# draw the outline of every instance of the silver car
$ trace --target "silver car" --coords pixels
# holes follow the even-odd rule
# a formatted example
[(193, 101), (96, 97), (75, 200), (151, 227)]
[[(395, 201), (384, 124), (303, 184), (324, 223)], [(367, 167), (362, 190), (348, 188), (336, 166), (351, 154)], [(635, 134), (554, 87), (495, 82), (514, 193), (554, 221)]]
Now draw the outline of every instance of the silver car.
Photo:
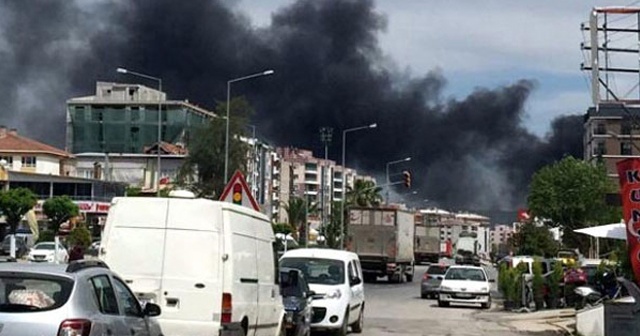
[(143, 309), (134, 295), (125, 283), (102, 262), (93, 260), (74, 261), (68, 265), (19, 263), (12, 262), (0, 263), (0, 331), (1, 335), (24, 336), (49, 335), (80, 335), (84, 336), (115, 335), (157, 336), (162, 334), (158, 325), (151, 317), (160, 315), (160, 307), (152, 303), (147, 303)]
[(446, 272), (450, 265), (441, 265), (431, 264), (423, 276), (421, 283), (421, 298), (425, 299), (432, 298), (436, 298), (438, 294), (438, 290)]

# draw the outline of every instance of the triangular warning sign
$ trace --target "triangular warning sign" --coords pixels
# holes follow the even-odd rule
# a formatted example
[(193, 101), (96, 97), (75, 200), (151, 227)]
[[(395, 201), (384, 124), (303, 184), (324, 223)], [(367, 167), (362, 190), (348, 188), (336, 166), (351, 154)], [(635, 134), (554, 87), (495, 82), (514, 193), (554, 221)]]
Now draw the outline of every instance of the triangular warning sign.
[(228, 184), (225, 187), (223, 192), (219, 200), (225, 202), (233, 203), (251, 208), (257, 211), (261, 211), (249, 188), (246, 182), (244, 175), (238, 170), (233, 174)]

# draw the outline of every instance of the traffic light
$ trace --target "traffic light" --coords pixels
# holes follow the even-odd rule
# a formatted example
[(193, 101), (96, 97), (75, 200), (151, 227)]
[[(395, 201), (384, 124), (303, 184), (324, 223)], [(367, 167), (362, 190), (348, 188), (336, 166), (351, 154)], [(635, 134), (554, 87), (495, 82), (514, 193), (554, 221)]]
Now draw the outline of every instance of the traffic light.
[(243, 199), (242, 191), (242, 187), (240, 183), (236, 183), (233, 187), (233, 192), (232, 197), (233, 203), (238, 205), (242, 205), (242, 197)]
[(403, 178), (403, 183), (405, 187), (410, 188), (411, 186), (411, 173), (408, 171), (404, 171), (402, 172)]

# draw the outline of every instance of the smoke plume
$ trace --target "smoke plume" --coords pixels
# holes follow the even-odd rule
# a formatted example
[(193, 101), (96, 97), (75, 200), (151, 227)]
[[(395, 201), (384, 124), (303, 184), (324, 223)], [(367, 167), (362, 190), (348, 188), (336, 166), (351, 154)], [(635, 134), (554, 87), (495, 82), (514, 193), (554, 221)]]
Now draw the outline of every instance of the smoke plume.
[(254, 122), (260, 133), (275, 143), (320, 150), (319, 127), (334, 127), (334, 135), (329, 156), (339, 161), (343, 129), (377, 123), (379, 128), (348, 134), (347, 165), (378, 176), (384, 171), (386, 162), (412, 156), (409, 167), (413, 174), (414, 188), (439, 205), (455, 209), (488, 209), (510, 210), (523, 204), (531, 174), (538, 168), (567, 154), (582, 157), (582, 125), (580, 116), (565, 116), (555, 120), (547, 137), (541, 139), (526, 130), (524, 104), (536, 85), (530, 80), (515, 80), (511, 85), (493, 89), (477, 89), (465, 99), (444, 99), (445, 79), (438, 68), (427, 74), (410, 74), (397, 70), (392, 60), (379, 48), (378, 36), (386, 27), (386, 17), (376, 10), (373, 0), (300, 0), (274, 14), (268, 28), (254, 28), (246, 15), (221, 0), (66, 1), (10, 1), (0, 4), (0, 96), (4, 104), (0, 122), (21, 129), (22, 133), (61, 147), (64, 143), (65, 99), (92, 94), (97, 80), (136, 82), (140, 80), (115, 74), (115, 68), (121, 66), (162, 78), (164, 87), (171, 98), (184, 99), (212, 108), (226, 97), (227, 80), (273, 68), (276, 75), (233, 84), (232, 95), (246, 95), (257, 111)]

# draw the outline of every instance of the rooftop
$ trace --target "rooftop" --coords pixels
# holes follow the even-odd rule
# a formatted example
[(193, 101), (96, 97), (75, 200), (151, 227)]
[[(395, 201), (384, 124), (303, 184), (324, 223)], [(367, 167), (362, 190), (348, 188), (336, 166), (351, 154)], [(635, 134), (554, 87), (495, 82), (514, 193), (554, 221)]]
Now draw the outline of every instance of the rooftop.
[(32, 154), (47, 154), (65, 158), (69, 158), (73, 155), (65, 151), (43, 143), (18, 135), (17, 130), (15, 129), (8, 129), (4, 126), (0, 126), (0, 153)]

